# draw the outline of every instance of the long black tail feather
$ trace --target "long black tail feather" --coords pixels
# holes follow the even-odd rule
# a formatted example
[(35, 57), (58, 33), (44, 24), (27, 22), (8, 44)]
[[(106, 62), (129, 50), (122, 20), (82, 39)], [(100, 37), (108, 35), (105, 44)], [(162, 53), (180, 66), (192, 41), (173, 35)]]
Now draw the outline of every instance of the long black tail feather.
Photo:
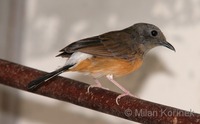
[(74, 65), (66, 65), (61, 68), (45, 75), (41, 77), (40, 77), (37, 79), (30, 82), (27, 87), (29, 91), (35, 90), (37, 88), (47, 81), (51, 79), (56, 76), (57, 76), (62, 73), (66, 71), (71, 67)]

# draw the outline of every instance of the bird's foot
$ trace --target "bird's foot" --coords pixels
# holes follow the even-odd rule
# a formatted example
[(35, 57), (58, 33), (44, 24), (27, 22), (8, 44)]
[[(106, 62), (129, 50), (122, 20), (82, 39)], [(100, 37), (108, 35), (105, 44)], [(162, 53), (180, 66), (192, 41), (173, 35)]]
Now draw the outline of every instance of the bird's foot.
[(106, 90), (110, 90), (109, 89), (102, 86), (101, 83), (95, 83), (97, 84), (93, 84), (88, 87), (87, 90), (88, 94), (90, 92), (90, 88), (96, 88), (94, 87), (101, 88)]
[(123, 97), (125, 96), (138, 97), (134, 95), (127, 91), (128, 92), (126, 92), (122, 94), (117, 96), (116, 100), (116, 104), (119, 105), (119, 104), (118, 100)]

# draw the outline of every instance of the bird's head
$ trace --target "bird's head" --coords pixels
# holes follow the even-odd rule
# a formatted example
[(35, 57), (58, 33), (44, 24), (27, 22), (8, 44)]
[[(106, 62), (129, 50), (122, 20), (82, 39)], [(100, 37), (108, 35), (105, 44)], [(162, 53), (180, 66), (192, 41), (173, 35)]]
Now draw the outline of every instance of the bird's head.
[(164, 46), (174, 51), (175, 51), (175, 48), (168, 42), (167, 42), (165, 37), (161, 30), (156, 26), (151, 24), (143, 23), (138, 23), (132, 26), (132, 32), (135, 40), (139, 46), (140, 50), (141, 50), (145, 53), (149, 51), (151, 49), (157, 46)]

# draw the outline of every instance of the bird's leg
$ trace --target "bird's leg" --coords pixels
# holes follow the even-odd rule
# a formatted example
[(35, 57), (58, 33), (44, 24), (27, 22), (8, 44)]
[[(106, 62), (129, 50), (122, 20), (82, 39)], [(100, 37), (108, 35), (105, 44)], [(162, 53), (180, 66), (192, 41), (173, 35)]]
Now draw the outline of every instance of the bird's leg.
[(127, 90), (117, 82), (113, 79), (113, 75), (107, 75), (106, 77), (114, 84), (124, 92), (124, 93), (118, 96), (117, 95), (116, 101), (117, 105), (119, 105), (118, 100), (122, 97), (129, 95), (129, 96), (133, 96), (134, 98), (134, 95), (133, 95)]
[(97, 79), (93, 77), (93, 78), (95, 82), (95, 84), (90, 85), (87, 89), (88, 94), (90, 89), (91, 88), (96, 87), (104, 89), (109, 90), (108, 88), (104, 88), (99, 81), (98, 79), (97, 81)]

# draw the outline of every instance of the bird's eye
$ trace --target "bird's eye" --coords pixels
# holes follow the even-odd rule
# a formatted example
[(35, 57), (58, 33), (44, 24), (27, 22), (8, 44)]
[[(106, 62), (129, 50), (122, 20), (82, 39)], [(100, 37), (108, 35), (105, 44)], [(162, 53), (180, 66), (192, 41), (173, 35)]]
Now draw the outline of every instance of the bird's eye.
[(156, 30), (152, 30), (151, 33), (151, 35), (155, 37), (156, 35), (157, 37), (158, 33)]

